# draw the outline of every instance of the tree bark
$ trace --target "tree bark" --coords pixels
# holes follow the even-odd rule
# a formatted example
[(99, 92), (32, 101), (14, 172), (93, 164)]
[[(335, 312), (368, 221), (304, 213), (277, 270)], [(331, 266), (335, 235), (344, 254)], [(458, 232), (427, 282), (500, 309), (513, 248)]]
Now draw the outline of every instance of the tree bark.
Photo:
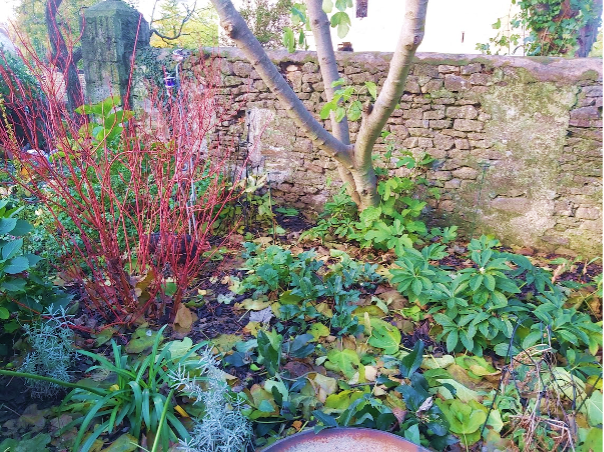
[(593, 9), (591, 17), (583, 28), (579, 30), (578, 42), (579, 46), (574, 57), (588, 57), (589, 54), (594, 44), (597, 39), (598, 31), (602, 23), (603, 1), (601, 0), (593, 0)]
[(51, 62), (62, 72), (66, 89), (68, 110), (73, 113), (75, 109), (84, 103), (82, 88), (79, 78), (76, 64), (81, 57), (81, 52), (73, 52), (73, 49), (68, 46), (65, 40), (57, 21), (57, 12), (63, 0), (47, 0), (45, 8), (45, 20), (51, 47)]
[[(268, 87), (282, 103), (298, 126), (304, 129), (313, 143), (328, 153), (338, 164), (341, 177), (352, 189), (353, 199), (361, 210), (380, 204), (377, 192), (377, 180), (372, 163), (372, 149), (384, 126), (400, 100), (415, 52), (422, 40), (428, 0), (407, 0), (407, 10), (403, 18), (403, 25), (396, 52), (395, 51), (386, 82), (374, 105), (367, 107), (355, 145), (350, 145), (347, 120), (337, 123), (332, 115), (331, 119), (333, 134), (327, 132), (305, 107), (271, 61), (230, 0), (211, 0), (220, 18), (222, 26), (229, 36), (242, 51)], [(331, 101), (334, 93), (331, 83), (339, 78), (335, 56), (329, 30), (329, 22), (321, 7), (322, 0), (307, 0), (307, 8), (317, 47), (317, 53), (327, 97)]]

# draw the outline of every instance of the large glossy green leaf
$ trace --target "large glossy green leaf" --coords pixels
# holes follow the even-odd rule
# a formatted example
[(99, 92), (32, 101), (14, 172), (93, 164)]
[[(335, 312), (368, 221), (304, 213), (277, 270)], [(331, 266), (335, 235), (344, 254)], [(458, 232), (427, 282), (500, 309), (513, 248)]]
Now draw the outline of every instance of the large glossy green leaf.
[(371, 318), (370, 322), (372, 327), (372, 334), (368, 341), (371, 346), (383, 349), (386, 354), (393, 355), (398, 351), (401, 340), (401, 334), (397, 327), (377, 318)]

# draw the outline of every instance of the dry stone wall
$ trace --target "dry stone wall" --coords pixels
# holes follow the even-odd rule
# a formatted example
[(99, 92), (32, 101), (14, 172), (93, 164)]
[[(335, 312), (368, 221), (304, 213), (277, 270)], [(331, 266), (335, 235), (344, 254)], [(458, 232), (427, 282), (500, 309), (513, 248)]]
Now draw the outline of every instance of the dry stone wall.
[[(442, 189), (441, 200), (431, 200), (428, 218), (459, 226), (468, 233), (492, 233), (508, 244), (567, 254), (600, 255), (602, 239), (602, 60), (596, 59), (524, 58), (516, 57), (418, 54), (398, 107), (386, 126), (395, 149), (429, 154), (435, 159), (426, 175), (432, 184)], [(223, 94), (234, 102), (245, 101), (248, 130), (231, 127), (230, 133), (250, 137), (250, 163), (259, 171), (267, 173), (274, 196), (291, 206), (319, 209), (337, 186), (338, 177), (335, 164), (322, 153), (294, 123), (251, 66), (236, 49), (223, 49)], [(326, 100), (315, 54), (310, 52), (289, 53), (277, 51), (270, 56), (308, 109), (317, 117)], [(338, 52), (338, 63), (347, 83), (365, 93), (364, 82), (371, 81), (381, 85), (385, 79), (391, 54)], [(353, 122), (350, 126), (353, 141), (360, 125)], [(386, 142), (377, 144), (378, 153), (386, 151)], [(329, 119), (323, 123), (329, 129)]]

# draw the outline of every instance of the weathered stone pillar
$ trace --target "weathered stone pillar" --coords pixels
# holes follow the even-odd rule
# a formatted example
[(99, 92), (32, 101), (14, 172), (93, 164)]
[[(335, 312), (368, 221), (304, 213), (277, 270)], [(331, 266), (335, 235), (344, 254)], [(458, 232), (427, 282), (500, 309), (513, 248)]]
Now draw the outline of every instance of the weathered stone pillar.
[[(87, 101), (91, 103), (99, 102), (110, 96), (119, 94), (124, 103), (128, 89), (134, 53), (148, 46), (150, 37), (148, 24), (140, 13), (121, 0), (106, 0), (85, 10), (82, 40), (82, 52), (86, 85)], [(131, 105), (131, 94), (127, 105)]]

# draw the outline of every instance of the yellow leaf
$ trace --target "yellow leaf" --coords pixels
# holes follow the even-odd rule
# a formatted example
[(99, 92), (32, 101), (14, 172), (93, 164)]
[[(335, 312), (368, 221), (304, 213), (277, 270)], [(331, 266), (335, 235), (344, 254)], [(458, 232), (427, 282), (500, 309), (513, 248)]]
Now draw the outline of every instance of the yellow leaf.
[(333, 312), (332, 310), (327, 303), (319, 303), (316, 307), (317, 311), (328, 318), (332, 318), (333, 316)]
[(176, 405), (174, 409), (178, 413), (183, 417), (189, 418), (190, 417), (186, 412), (180, 405)]
[(336, 379), (319, 374), (315, 373), (308, 374), (308, 378), (315, 392), (318, 399), (321, 403), (325, 403), (326, 398), (337, 391), (337, 381)]
[(259, 327), (261, 326), (259, 322), (250, 322), (243, 328), (243, 332), (249, 334), (253, 335), (255, 338), (258, 334), (258, 330), (261, 328)]
[(240, 305), (243, 309), (248, 310), (260, 311), (270, 306), (271, 302), (267, 300), (254, 300), (250, 298), (244, 300), (243, 301)]
[(193, 322), (193, 317), (192, 313), (189, 308), (184, 305), (185, 304), (180, 304), (178, 309), (174, 320), (174, 324), (179, 326), (185, 330), (190, 330)]

